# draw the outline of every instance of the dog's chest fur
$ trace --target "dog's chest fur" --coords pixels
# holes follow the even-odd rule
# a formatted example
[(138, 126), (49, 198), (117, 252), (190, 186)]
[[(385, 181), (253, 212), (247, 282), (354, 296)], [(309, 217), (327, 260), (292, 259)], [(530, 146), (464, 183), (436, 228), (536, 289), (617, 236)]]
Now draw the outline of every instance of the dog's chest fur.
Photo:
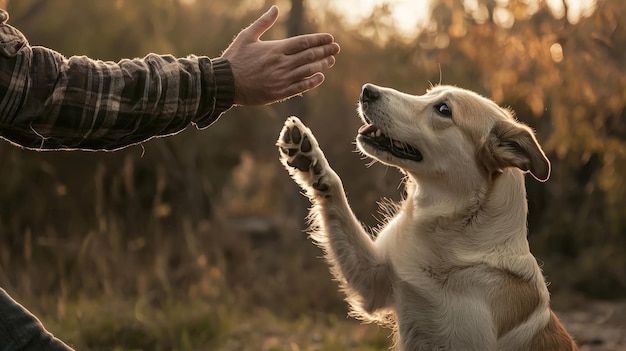
[[(402, 344), (418, 346), (417, 350), (434, 350), (479, 349), (481, 345), (496, 344), (498, 339), (509, 333), (509, 339), (528, 339), (537, 329), (536, 319), (548, 319), (545, 313), (534, 316), (535, 311), (544, 309), (547, 300), (547, 291), (539, 268), (529, 250), (525, 235), (525, 203), (515, 207), (522, 212), (513, 217), (503, 212), (509, 223), (503, 226), (500, 222), (505, 219), (495, 217), (488, 220), (481, 218), (481, 210), (465, 209), (442, 216), (430, 216), (431, 211), (421, 208), (409, 198), (396, 215), (385, 226), (375, 239), (375, 245), (392, 267), (396, 277), (393, 288), (396, 314), (400, 335), (411, 335), (411, 340), (398, 340)], [(507, 308), (512, 296), (525, 299), (519, 306)], [(465, 340), (465, 345), (437, 344), (442, 340)], [(483, 198), (484, 206), (494, 206), (493, 202), (498, 202), (497, 193), (491, 192), (495, 199)], [(493, 325), (497, 330), (485, 330), (485, 325)], [(468, 222), (467, 215), (475, 216)], [(432, 213), (441, 213), (439, 208)], [(516, 201), (526, 201), (521, 197)], [(491, 233), (487, 238), (484, 233)], [(409, 328), (411, 332), (402, 331)]]

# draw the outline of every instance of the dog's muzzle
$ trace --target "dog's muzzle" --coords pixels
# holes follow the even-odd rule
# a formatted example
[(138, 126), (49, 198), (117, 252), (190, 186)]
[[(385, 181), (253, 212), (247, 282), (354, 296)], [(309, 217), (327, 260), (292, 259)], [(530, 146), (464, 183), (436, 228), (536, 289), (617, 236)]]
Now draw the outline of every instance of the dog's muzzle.
[(368, 117), (366, 111), (371, 103), (375, 102), (381, 98), (381, 90), (373, 84), (368, 83), (363, 85), (359, 99), (361, 113), (365, 123), (358, 131), (357, 140), (370, 145), (382, 151), (387, 152), (398, 158), (410, 160), (417, 162), (423, 161), (423, 156), (419, 150), (405, 142), (395, 140), (384, 134)]

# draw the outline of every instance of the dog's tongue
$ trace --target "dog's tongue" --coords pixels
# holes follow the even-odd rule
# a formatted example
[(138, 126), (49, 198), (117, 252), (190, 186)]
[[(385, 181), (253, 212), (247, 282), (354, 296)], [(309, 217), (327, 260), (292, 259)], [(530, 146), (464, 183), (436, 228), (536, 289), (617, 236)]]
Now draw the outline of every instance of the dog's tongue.
[(358, 131), (359, 134), (368, 134), (372, 132), (376, 132), (378, 129), (379, 128), (372, 124), (368, 124), (360, 127)]

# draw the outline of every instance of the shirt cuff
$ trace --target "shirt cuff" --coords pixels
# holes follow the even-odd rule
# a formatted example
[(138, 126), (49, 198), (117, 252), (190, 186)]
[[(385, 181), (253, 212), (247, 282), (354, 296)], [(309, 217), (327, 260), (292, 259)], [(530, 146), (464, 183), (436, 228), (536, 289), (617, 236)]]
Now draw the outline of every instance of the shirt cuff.
[(233, 106), (235, 89), (234, 82), (234, 78), (230, 64), (227, 59), (222, 58), (219, 58), (211, 60), (213, 71), (215, 87), (214, 88), (214, 98), (215, 100), (213, 112), (201, 120), (195, 122), (198, 129), (204, 129), (212, 124), (225, 112)]

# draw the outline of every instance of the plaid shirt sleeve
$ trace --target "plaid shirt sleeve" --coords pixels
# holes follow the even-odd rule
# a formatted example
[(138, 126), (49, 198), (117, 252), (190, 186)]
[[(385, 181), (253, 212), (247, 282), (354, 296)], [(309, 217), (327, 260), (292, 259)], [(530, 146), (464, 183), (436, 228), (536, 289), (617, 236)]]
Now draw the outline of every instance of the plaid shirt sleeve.
[(116, 63), (93, 60), (83, 56), (65, 57), (54, 51), (43, 47), (31, 46), (21, 32), (7, 24), (8, 14), (0, 9), (0, 137), (20, 146), (39, 150), (62, 149), (113, 150), (145, 141), (154, 137), (174, 134), (193, 124), (200, 128), (207, 127), (232, 106), (234, 94), (233, 76), (228, 61), (200, 56), (178, 57), (151, 54), (141, 59), (123, 60)]

